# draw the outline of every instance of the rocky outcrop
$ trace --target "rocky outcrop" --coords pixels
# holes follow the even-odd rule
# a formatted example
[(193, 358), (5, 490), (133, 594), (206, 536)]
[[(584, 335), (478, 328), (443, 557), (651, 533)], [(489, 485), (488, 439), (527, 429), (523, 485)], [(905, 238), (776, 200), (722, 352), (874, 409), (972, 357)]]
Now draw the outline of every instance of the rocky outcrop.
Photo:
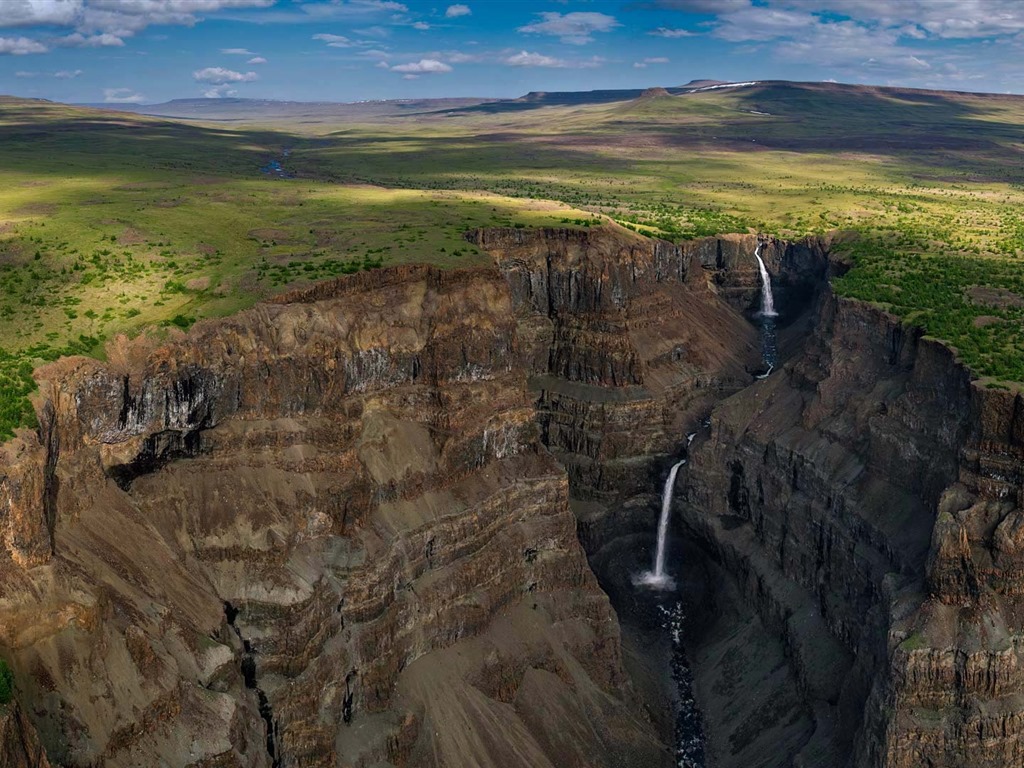
[[(423, 266), (381, 270), (313, 286), (159, 346), (121, 340), (103, 361), (64, 359), (41, 372), (40, 429), (4, 444), (0, 458), (0, 644), (16, 671), (24, 710), (3, 722), (8, 734), (38, 733), (53, 762), (66, 765), (443, 766), (659, 765), (671, 763), (623, 670), (653, 675), (622, 653), (618, 623), (583, 556), (581, 539), (601, 579), (620, 566), (616, 541), (637, 553), (654, 527), (664, 471), (697, 432), (679, 481), (673, 529), (689, 539), (681, 580), (703, 594), (691, 648), (697, 699), (706, 705), (709, 756), (715, 766), (999, 767), (1024, 763), (1024, 516), (1024, 403), (1017, 392), (974, 382), (950, 350), (880, 310), (829, 294), (829, 240), (767, 241), (762, 250), (783, 311), (779, 370), (759, 381), (760, 339), (748, 320), (759, 295), (754, 236), (707, 238), (677, 246), (609, 228), (582, 230), (485, 230), (470, 236), (495, 259), (496, 268), (440, 272)], [(631, 594), (625, 571), (612, 592)], [(640, 657), (643, 635), (625, 643)]]
[[(937, 766), (1002, 766), (1021, 762), (1021, 691), (1016, 648), (1024, 636), (1014, 586), (1020, 567), (1014, 546), (1019, 487), (1015, 425), (1016, 394), (980, 387), (947, 349), (875, 308), (831, 297), (822, 306), (816, 334), (802, 354), (774, 376), (723, 402), (713, 412), (710, 435), (696, 446), (687, 475), (681, 510), (686, 526), (738, 582), (763, 619), (784, 638), (802, 693), (815, 712), (818, 727), (794, 758), (808, 765)], [(727, 745), (718, 744), (721, 765), (731, 764)]]
[(51, 764), (48, 759), (35, 729), (21, 708), (17, 703), (0, 705), (0, 768), (50, 768)]
[[(606, 550), (653, 525), (657, 494), (669, 457), (682, 451), (686, 431), (697, 431), (679, 505), (686, 531), (715, 562), (711, 569), (733, 585), (783, 643), (803, 708), (754, 709), (733, 718), (736, 731), (710, 724), (712, 757), (722, 766), (765, 759), (749, 722), (810, 722), (785, 731), (786, 747), (763, 765), (959, 765), (969, 753), (987, 767), (1021, 762), (1019, 666), (1021, 549), (1021, 407), (1016, 393), (977, 385), (949, 350), (880, 310), (825, 294), (816, 313), (789, 326), (784, 370), (754, 384), (748, 373), (757, 347), (751, 329), (737, 313), (756, 309), (759, 289), (751, 236), (708, 238), (677, 247), (655, 241), (607, 237), (607, 233), (498, 230), (476, 235), (510, 280), (527, 366), (538, 398), (542, 438), (569, 469), (583, 539), (599, 572), (622, 562)], [(827, 241), (769, 242), (762, 248), (779, 304), (791, 319), (814, 303), (831, 270)], [(743, 651), (721, 630), (715, 647), (693, 648), (696, 657), (718, 665), (697, 681), (722, 686), (733, 675), (758, 680), (758, 669), (741, 672), (734, 664)], [(700, 418), (710, 412), (710, 434), (697, 429)]]
[[(736, 308), (751, 306), (759, 294), (754, 235), (706, 238), (677, 245), (603, 228), (588, 230), (486, 230), (473, 233), (472, 240), (491, 254), (510, 283), (519, 331), (522, 365), (532, 373), (531, 384), (538, 397), (542, 439), (568, 471), (575, 498), (607, 502), (650, 490), (659, 484), (663, 467), (687, 431), (692, 431), (715, 402), (751, 383), (750, 371), (761, 366), (758, 332)], [(820, 282), (827, 264), (823, 243), (816, 241), (791, 245), (773, 241), (768, 250), (770, 268), (807, 294)], [(603, 517), (584, 521), (588, 538), (595, 543), (623, 533), (628, 521)], [(743, 288), (734, 276), (743, 276)]]
[(442, 272), (423, 266), (364, 273), (293, 293), (224, 321), (201, 323), (185, 337), (157, 348), (123, 339), (109, 349), (109, 362), (67, 358), (41, 371), (41, 430), (5, 446), (2, 491), (5, 551), (0, 562), (0, 644), (9, 652), (22, 696), (51, 758), (63, 765), (426, 766), (661, 765), (672, 761), (635, 705), (621, 665), (618, 624), (578, 545), (565, 472), (540, 443), (507, 284), (495, 269)]

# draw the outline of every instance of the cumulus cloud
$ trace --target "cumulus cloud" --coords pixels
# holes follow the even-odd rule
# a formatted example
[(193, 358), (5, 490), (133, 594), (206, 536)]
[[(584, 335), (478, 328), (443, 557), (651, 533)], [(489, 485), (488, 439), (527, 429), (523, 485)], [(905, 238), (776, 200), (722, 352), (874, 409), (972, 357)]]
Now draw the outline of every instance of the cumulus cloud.
[[(301, 12), (307, 19), (311, 18), (328, 20), (334, 18), (364, 18), (386, 13), (397, 15), (408, 11), (407, 6), (402, 3), (389, 0), (331, 0), (327, 2), (307, 2), (300, 5)], [(302, 21), (301, 17), (288, 14), (278, 14), (274, 20), (287, 21)]]
[(647, 67), (650, 65), (665, 64), (669, 63), (669, 59), (666, 57), (649, 57), (633, 63), (633, 67), (642, 69)]
[(446, 18), (454, 18), (471, 15), (472, 11), (466, 4), (455, 4), (447, 7), (445, 14)]
[(206, 98), (223, 98), (236, 95), (237, 91), (233, 89), (230, 85), (224, 84), (213, 86), (203, 91), (203, 96)]
[(578, 60), (567, 60), (549, 56), (534, 52), (528, 52), (524, 50), (516, 54), (510, 55), (501, 60), (507, 66), (520, 67), (567, 68), (578, 68), (582, 69), (598, 67), (606, 61), (601, 57), (595, 56), (588, 59)]
[[(933, 45), (940, 40), (989, 40), (999, 43), (1024, 43), (1024, 2), (1014, 0), (767, 0), (646, 0), (653, 7), (710, 15), (711, 19), (701, 26), (714, 38), (741, 45), (746, 53), (761, 51), (775, 59), (814, 66), (829, 67), (847, 73), (847, 77), (921, 83), (930, 87), (975, 78), (992, 58), (977, 51), (967, 58), (952, 48)], [(676, 30), (666, 25), (649, 33), (667, 38)], [(998, 59), (1007, 72), (1008, 59), (1004, 56)]]
[[(202, 19), (200, 15), (229, 9), (264, 8), (271, 6), (275, 0), (0, 0), (0, 28), (29, 27), (46, 27), (57, 28), (67, 32), (54, 40), (55, 44), (66, 47), (95, 47), (124, 45), (124, 40), (153, 25), (177, 25), (192, 26)], [(37, 46), (45, 49), (45, 44), (39, 40), (29, 40)], [(14, 46), (10, 44), (0, 44), (0, 53), (5, 48)], [(28, 38), (2, 38), (8, 40), (23, 40)], [(24, 52), (44, 52), (38, 49)], [(20, 47), (23, 51), (26, 47), (23, 42)]]
[(350, 39), (344, 36), (340, 35), (325, 33), (313, 34), (312, 39), (325, 42), (329, 47), (344, 48), (350, 47), (354, 44)]
[(207, 67), (202, 69), (194, 71), (192, 75), (195, 81), (219, 85), (229, 83), (250, 82), (258, 79), (258, 75), (254, 72), (248, 72), (244, 73), (221, 67)]
[(722, 13), (747, 7), (751, 5), (750, 0), (654, 0), (653, 4), (657, 7), (667, 9), (695, 13), (702, 13), (709, 14)]
[(219, 50), (222, 54), (231, 55), (239, 55), (254, 56), (255, 53), (244, 48), (223, 48)]
[(649, 35), (651, 35), (671, 39), (675, 39), (694, 36), (695, 32), (680, 28), (670, 28), (662, 26), (648, 32)]
[(45, 45), (26, 37), (21, 36), (17, 37), (0, 37), (0, 55), (23, 55), (45, 53), (48, 49)]
[(550, 67), (555, 68), (567, 66), (567, 61), (533, 52), (528, 52), (524, 50), (516, 54), (510, 56), (504, 59), (504, 63), (510, 66), (523, 67)]
[(12, 27), (41, 25), (56, 26), (70, 26), (82, 12), (84, 4), (83, 0), (5, 0), (0, 15), (0, 27)]
[(518, 28), (518, 32), (555, 36), (565, 43), (580, 45), (592, 42), (594, 32), (607, 32), (621, 25), (614, 17), (598, 12), (572, 12), (565, 14), (554, 12), (544, 12), (540, 14), (540, 21)]
[(253, 65), (263, 64), (267, 63), (267, 59), (263, 57), (257, 56), (248, 60), (247, 63)]
[(125, 45), (124, 40), (120, 36), (109, 33), (102, 33), (91, 35), (84, 35), (77, 32), (72, 34), (58, 38), (55, 42), (58, 46), (65, 47), (85, 48), (94, 47), (121, 47)]
[(391, 71), (410, 74), (428, 74), (447, 73), (452, 71), (452, 67), (445, 63), (436, 59), (421, 59), (421, 61), (402, 64), (391, 67)]
[(142, 95), (129, 88), (108, 88), (104, 90), (104, 103), (142, 103), (146, 100)]
[(421, 21), (417, 21), (412, 24), (413, 28), (418, 30), (425, 31), (430, 29), (432, 27), (426, 22)]
[(813, 12), (844, 16), (855, 21), (887, 27), (904, 27), (921, 29), (934, 36), (949, 39), (969, 39), (1018, 34), (1024, 31), (1024, 5), (1017, 0), (900, 0), (894, 3), (881, 0), (785, 0), (782, 5)]
[(63, 70), (54, 72), (53, 77), (60, 79), (73, 79), (78, 77), (84, 73), (80, 68), (75, 70)]
[(798, 34), (802, 30), (845, 24), (851, 24), (860, 28), (883, 33), (893, 40), (966, 39), (1010, 37), (1024, 33), (1024, 4), (1016, 0), (839, 0), (772, 0), (756, 5), (750, 0), (656, 0), (656, 6), (712, 14), (717, 17), (711, 26), (717, 36), (730, 41), (752, 41), (772, 39)]
[(470, 54), (459, 51), (446, 53), (445, 59), (451, 63), (456, 64), (462, 63), (479, 62), (484, 61), (485, 57), (479, 54)]

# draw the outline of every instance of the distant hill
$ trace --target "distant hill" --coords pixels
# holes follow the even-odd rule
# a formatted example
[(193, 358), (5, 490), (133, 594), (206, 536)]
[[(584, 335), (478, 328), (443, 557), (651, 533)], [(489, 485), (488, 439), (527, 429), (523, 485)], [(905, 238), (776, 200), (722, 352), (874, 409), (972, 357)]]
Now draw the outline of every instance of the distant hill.
[(321, 121), (325, 119), (354, 120), (407, 115), (428, 112), (441, 112), (454, 109), (463, 109), (487, 102), (485, 98), (465, 98), (386, 100), (354, 102), (308, 102), (231, 98), (178, 99), (156, 104), (82, 104), (78, 106), (171, 118), (223, 121), (283, 120), (310, 120)]
[(530, 92), (521, 97), (508, 99), (463, 98), (384, 100), (353, 102), (307, 102), (234, 98), (200, 98), (178, 99), (156, 104), (123, 104), (93, 103), (75, 105), (93, 108), (180, 119), (250, 122), (254, 120), (356, 120), (406, 116), (414, 114), (470, 111), (492, 113), (528, 110), (548, 106), (580, 106), (633, 100), (649, 92), (677, 95), (701, 89), (728, 86), (726, 81), (701, 79), (677, 87), (641, 89), (606, 89), (587, 91)]

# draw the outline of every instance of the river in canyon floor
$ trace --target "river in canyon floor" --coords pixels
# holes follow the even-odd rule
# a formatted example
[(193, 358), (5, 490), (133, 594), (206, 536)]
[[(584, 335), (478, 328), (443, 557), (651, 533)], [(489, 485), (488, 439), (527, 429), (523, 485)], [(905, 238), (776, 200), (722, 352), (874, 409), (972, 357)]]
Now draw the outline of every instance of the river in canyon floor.
[[(656, 543), (655, 537), (638, 534), (615, 541), (598, 556), (600, 578), (619, 616), (626, 665), (656, 727), (664, 738), (675, 746), (675, 764), (680, 768), (702, 768), (706, 767), (705, 738), (701, 714), (693, 694), (693, 677), (685, 648), (687, 635), (691, 628), (690, 616), (696, 615), (707, 588), (702, 574), (678, 573), (670, 564), (668, 572), (674, 582), (674, 588), (660, 590), (634, 584), (635, 577), (649, 570)], [(669, 563), (675, 563), (687, 548), (678, 539), (669, 540)]]

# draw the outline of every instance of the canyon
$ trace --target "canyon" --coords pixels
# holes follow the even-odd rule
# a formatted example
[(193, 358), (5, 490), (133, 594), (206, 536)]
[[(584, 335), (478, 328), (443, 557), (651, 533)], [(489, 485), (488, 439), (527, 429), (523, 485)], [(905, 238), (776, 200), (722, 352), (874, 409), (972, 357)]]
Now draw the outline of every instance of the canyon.
[[(207, 766), (667, 766), (676, 764), (678, 695), (667, 678), (669, 648), (660, 618), (670, 603), (682, 607), (682, 645), (710, 766), (999, 766), (1024, 764), (1024, 589), (1024, 515), (1021, 511), (1024, 404), (1015, 392), (974, 381), (952, 351), (873, 306), (835, 296), (828, 280), (847, 268), (832, 237), (791, 242), (728, 234), (674, 245), (608, 225), (583, 229), (482, 229), (466, 236), (494, 260), (481, 268), (390, 267), (319, 283), (163, 340), (117, 338), (102, 361), (67, 357), (37, 371), (39, 427), (0, 446), (0, 650), (15, 672), (17, 700), (0, 712), (1, 766), (174, 765)], [(649, 567), (665, 478), (680, 459), (667, 560), (677, 591), (662, 597), (635, 587), (632, 578)], [(778, 322), (775, 367), (767, 378), (757, 318), (762, 286), (755, 249), (773, 283)]]

